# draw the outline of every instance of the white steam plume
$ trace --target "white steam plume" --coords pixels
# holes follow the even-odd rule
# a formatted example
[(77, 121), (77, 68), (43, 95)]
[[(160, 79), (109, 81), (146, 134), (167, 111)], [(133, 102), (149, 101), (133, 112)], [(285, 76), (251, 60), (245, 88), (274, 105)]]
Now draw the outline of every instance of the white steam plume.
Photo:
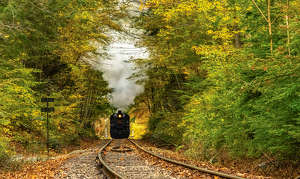
[(111, 56), (111, 60), (106, 60), (104, 65), (101, 67), (101, 71), (103, 71), (103, 76), (105, 80), (109, 83), (109, 87), (114, 89), (112, 96), (113, 98), (111, 102), (116, 107), (124, 109), (127, 106), (132, 103), (136, 95), (143, 92), (143, 86), (137, 85), (136, 86), (135, 81), (130, 80), (126, 79), (131, 76), (134, 71), (133, 70), (134, 64), (125, 62), (132, 58), (147, 58), (148, 55), (145, 48), (139, 48), (134, 46), (133, 42), (125, 41), (126, 42), (115, 43), (106, 48), (107, 49), (107, 53)]

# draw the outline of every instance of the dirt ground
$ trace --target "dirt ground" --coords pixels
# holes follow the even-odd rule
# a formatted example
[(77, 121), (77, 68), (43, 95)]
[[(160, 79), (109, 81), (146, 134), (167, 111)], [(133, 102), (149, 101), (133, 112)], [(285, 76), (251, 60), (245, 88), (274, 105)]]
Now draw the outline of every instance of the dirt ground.
[[(216, 163), (212, 164), (208, 161), (193, 161), (185, 155), (183, 150), (176, 152), (175, 146), (169, 145), (160, 144), (156, 142), (148, 140), (139, 140), (139, 142), (142, 146), (149, 147), (153, 147), (162, 149), (161, 153), (169, 156), (175, 158), (179, 158), (184, 161), (192, 161), (194, 165), (202, 166), (204, 162), (207, 167), (212, 168), (219, 170), (229, 169), (238, 172), (242, 173), (246, 173), (250, 175), (261, 176), (261, 178), (284, 179), (294, 179), (300, 175), (300, 162), (292, 161), (279, 161), (275, 160), (269, 156), (265, 155), (260, 158), (256, 159), (245, 158), (238, 160), (231, 160), (225, 152), (223, 157), (218, 158)], [(78, 150), (87, 150), (90, 148), (100, 144), (102, 142), (99, 140), (82, 140), (79, 146), (69, 146), (63, 150), (63, 154), (59, 153), (51, 152), (52, 156), (57, 156), (57, 158), (49, 160), (25, 164), (18, 166), (11, 166), (12, 169), (17, 169), (6, 172), (0, 170), (0, 179), (5, 178), (3, 179), (10, 178), (8, 179), (21, 178), (54, 178), (62, 163), (79, 154), (68, 155), (64, 155), (73, 151)]]
[(239, 173), (245, 173), (249, 175), (257, 176), (261, 176), (261, 178), (284, 179), (300, 179), (300, 161), (283, 160), (279, 161), (265, 154), (259, 158), (254, 159), (248, 158), (244, 158), (237, 160), (232, 160), (229, 156), (229, 154), (225, 152), (217, 158), (216, 163), (213, 164), (209, 161), (197, 161), (189, 159), (188, 157), (184, 155), (184, 150), (176, 151), (176, 147), (171, 145), (167, 145), (150, 140), (140, 140), (140, 143), (144, 146), (152, 147), (156, 147), (160, 148), (164, 150), (173, 151), (169, 152), (162, 151), (162, 155), (164, 152), (166, 156), (167, 155), (176, 159), (185, 160), (191, 160), (193, 163), (193, 165), (203, 166), (204, 164), (209, 168), (220, 170), (228, 169), (233, 170)]

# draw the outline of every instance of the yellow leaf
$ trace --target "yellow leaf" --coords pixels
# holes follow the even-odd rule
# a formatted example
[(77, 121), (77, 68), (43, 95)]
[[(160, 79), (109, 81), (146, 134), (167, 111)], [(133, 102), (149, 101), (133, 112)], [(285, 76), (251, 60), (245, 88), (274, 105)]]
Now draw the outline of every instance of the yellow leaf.
[(208, 35), (213, 34), (213, 31), (212, 30), (208, 30), (207, 33)]

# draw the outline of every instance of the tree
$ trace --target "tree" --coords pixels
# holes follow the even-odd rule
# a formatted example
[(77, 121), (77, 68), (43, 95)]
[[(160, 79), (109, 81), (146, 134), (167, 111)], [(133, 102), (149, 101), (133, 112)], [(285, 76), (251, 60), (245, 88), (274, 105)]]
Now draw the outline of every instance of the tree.
[[(299, 3), (293, 0), (287, 8), (285, 3), (274, 1), (261, 2), (247, 1), (208, 1), (203, 0), (179, 1), (151, 0), (145, 6), (150, 9), (137, 20), (137, 26), (145, 30), (147, 36), (141, 43), (148, 47), (152, 57), (143, 63), (152, 65), (146, 72), (148, 79), (144, 80), (145, 92), (136, 98), (136, 106), (150, 106), (151, 112), (148, 128), (149, 134), (159, 139), (164, 139), (175, 142), (166, 136), (169, 128), (184, 131), (181, 137), (186, 141), (191, 155), (198, 157), (208, 158), (226, 149), (233, 157), (247, 156), (256, 157), (264, 153), (270, 154), (279, 158), (291, 158), (292, 154), (299, 155), (298, 148), (298, 141), (295, 137), (299, 135), (298, 124), (298, 116), (295, 112), (297, 104), (298, 84), (297, 78), (298, 58), (297, 46), (299, 35), (295, 29), (299, 24), (297, 18), (298, 10), (290, 8)], [(175, 127), (169, 124), (169, 111), (176, 115), (180, 116), (179, 125)], [(165, 99), (172, 92), (172, 100), (178, 102), (172, 103)], [(289, 14), (288, 22), (289, 26), (285, 26), (287, 22), (283, 14)], [(242, 42), (241, 48), (235, 48), (238, 41)], [(176, 105), (169, 110), (168, 104)], [(168, 129), (162, 127), (168, 126)]]
[(102, 115), (111, 108), (108, 104), (108, 100), (104, 96), (110, 92), (100, 73), (93, 70), (86, 59), (98, 57), (95, 44), (105, 45), (112, 39), (106, 34), (110, 29), (121, 30), (115, 19), (124, 17), (123, 5), (114, 0), (110, 1), (101, 0), (97, 1), (89, 0), (78, 1), (74, 0), (48, 0), (44, 1), (28, 0), (5, 0), (0, 2), (0, 47), (1, 71), (5, 71), (1, 85), (5, 88), (1, 92), (3, 101), (0, 111), (1, 116), (0, 120), (4, 130), (0, 132), (15, 142), (19, 142), (26, 147), (32, 144), (40, 145), (40, 141), (44, 141), (46, 132), (45, 127), (45, 118), (40, 112), (39, 102), (41, 98), (50, 96), (55, 98), (54, 106), (55, 110), (50, 116), (51, 141), (53, 145), (64, 145), (71, 142), (76, 143), (77, 139), (84, 136), (92, 136), (90, 123), (96, 119), (96, 115)]

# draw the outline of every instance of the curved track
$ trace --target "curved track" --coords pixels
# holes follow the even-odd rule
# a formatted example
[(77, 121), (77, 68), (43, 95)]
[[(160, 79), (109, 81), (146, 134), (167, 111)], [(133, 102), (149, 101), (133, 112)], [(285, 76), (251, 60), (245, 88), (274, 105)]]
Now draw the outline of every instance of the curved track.
[(101, 163), (105, 173), (106, 174), (111, 178), (113, 178), (126, 179), (123, 177), (113, 170), (109, 166), (104, 160), (102, 157), (102, 153), (107, 146), (111, 143), (113, 139), (112, 139), (99, 150), (98, 157)]
[[(154, 156), (159, 159), (164, 160), (171, 163), (182, 166), (205, 173), (211, 174), (212, 175), (230, 179), (242, 179), (244, 178), (223, 173), (201, 168), (191, 165), (167, 158), (161, 156), (154, 153), (143, 148), (133, 141), (129, 139), (125, 140), (125, 139), (118, 140), (112, 139), (104, 146), (100, 150), (98, 154), (99, 159), (102, 164), (103, 168), (107, 175), (111, 178), (118, 178), (122, 179), (131, 178), (185, 178), (180, 176), (175, 176), (166, 170), (162, 169), (155, 169), (155, 167), (149, 167), (148, 164), (145, 165), (141, 163), (141, 159), (137, 159), (137, 153), (135, 153), (136, 149), (140, 149), (146, 153)], [(133, 145), (132, 147), (128, 147), (129, 143)], [(108, 146), (112, 143), (113, 147)], [(121, 143), (125, 141), (126, 145)], [(136, 159), (140, 163), (137, 164)], [(116, 152), (121, 153), (116, 155)], [(103, 155), (106, 158), (102, 158)], [(128, 160), (126, 164), (125, 160)]]

